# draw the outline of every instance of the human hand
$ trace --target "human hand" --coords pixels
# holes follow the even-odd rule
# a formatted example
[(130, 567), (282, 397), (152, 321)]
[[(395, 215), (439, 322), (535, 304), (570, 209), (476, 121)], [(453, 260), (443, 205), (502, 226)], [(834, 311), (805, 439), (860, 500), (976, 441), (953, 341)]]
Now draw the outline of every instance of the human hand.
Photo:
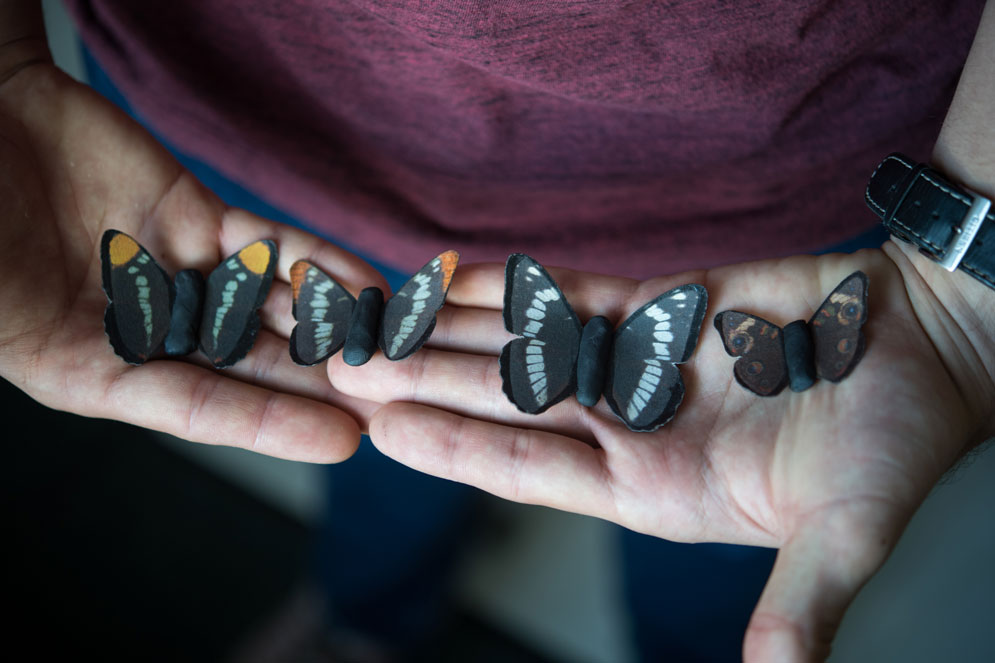
[[(369, 425), (373, 442), (386, 454), (421, 471), (474, 485), (505, 498), (602, 517), (641, 532), (679, 541), (718, 541), (780, 548), (777, 563), (749, 627), (745, 644), (746, 661), (823, 659), (847, 604), (888, 555), (912, 514), (942, 473), (972, 444), (992, 435), (995, 354), (983, 331), (995, 325), (994, 294), (965, 275), (934, 274), (931, 262), (890, 242), (883, 251), (774, 260), (636, 282), (625, 279), (550, 270), (582, 320), (601, 313), (618, 322), (654, 296), (685, 282), (703, 283), (709, 291), (709, 310), (695, 356), (681, 368), (688, 391), (675, 419), (655, 433), (630, 433), (603, 402), (588, 410), (571, 398), (536, 417), (519, 412), (502, 394), (497, 355), (509, 339), (501, 320), (503, 276), (501, 266), (463, 266), (456, 275), (430, 347), (395, 365), (377, 358), (361, 369), (329, 364), (334, 386), (356, 397), (394, 401), (377, 412)], [(754, 313), (780, 325), (809, 317), (841, 279), (859, 268), (870, 277), (866, 354), (852, 374), (838, 385), (821, 381), (807, 391), (760, 399), (733, 379), (733, 362), (710, 323), (716, 312), (733, 308)], [(958, 285), (957, 298), (946, 289)]]
[[(341, 395), (329, 386), (323, 368), (300, 368), (290, 361), (287, 339), (293, 326), (288, 269), (295, 259), (307, 258), (323, 267), (354, 292), (369, 284), (385, 287), (383, 278), (361, 260), (310, 235), (226, 206), (174, 160), (147, 132), (102, 98), (42, 60), (0, 79), (0, 214), (4, 220), (0, 237), (0, 374), (44, 404), (85, 415), (121, 420), (195, 441), (240, 446), (273, 456), (312, 461), (339, 461), (351, 455), (375, 405)], [(197, 268), (206, 274), (224, 258), (257, 239), (275, 239), (280, 253), (276, 280), (261, 313), (263, 327), (250, 354), (230, 370), (215, 371), (199, 353), (184, 361), (153, 361), (136, 368), (114, 354), (103, 329), (103, 314), (107, 301), (101, 286), (99, 240), (108, 228), (120, 229), (139, 240), (171, 275), (183, 268)]]

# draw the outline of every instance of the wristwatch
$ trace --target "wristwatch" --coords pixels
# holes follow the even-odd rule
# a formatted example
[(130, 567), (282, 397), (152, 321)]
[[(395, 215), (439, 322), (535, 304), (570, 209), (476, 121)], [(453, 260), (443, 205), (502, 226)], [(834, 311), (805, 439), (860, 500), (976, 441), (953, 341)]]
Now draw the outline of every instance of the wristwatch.
[(964, 187), (953, 184), (937, 171), (900, 153), (893, 153), (882, 161), (871, 176), (864, 196), (868, 206), (877, 214), (892, 235), (918, 246), (920, 252), (934, 260), (949, 271), (962, 270), (995, 290), (995, 218), (990, 200)]

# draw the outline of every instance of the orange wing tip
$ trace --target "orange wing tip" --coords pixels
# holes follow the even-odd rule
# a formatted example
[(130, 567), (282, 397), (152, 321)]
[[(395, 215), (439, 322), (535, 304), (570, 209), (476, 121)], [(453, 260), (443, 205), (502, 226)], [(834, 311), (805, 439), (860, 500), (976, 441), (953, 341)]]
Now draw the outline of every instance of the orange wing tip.
[(300, 290), (306, 278), (307, 273), (311, 268), (319, 269), (307, 260), (298, 260), (291, 266), (290, 275), (293, 297), (295, 301), (298, 299)]
[(110, 261), (113, 267), (117, 267), (125, 264), (131, 260), (142, 249), (136, 241), (126, 234), (118, 232), (110, 240), (108, 249)]
[(442, 289), (447, 291), (459, 260), (459, 253), (454, 250), (447, 250), (438, 256), (443, 276)]
[(273, 257), (273, 248), (271, 243), (263, 240), (260, 240), (249, 245), (239, 251), (238, 256), (243, 265), (252, 272), (259, 275), (265, 274)]

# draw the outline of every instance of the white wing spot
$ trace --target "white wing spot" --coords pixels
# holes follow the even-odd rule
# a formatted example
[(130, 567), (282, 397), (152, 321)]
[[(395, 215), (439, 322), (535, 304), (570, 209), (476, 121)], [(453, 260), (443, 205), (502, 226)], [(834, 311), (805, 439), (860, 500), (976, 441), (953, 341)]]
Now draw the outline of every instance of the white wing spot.
[[(556, 288), (552, 287), (536, 292), (536, 298), (542, 302), (551, 301), (556, 301), (560, 299), (560, 295)], [(534, 301), (532, 305), (536, 305)]]
[[(153, 311), (150, 299), (151, 293), (151, 288), (148, 284), (148, 280), (146, 276), (140, 274), (134, 278), (137, 289), (138, 304), (143, 316), (143, 325), (146, 332), (146, 345), (150, 345), (153, 332)], [(134, 266), (128, 270), (130, 274), (132, 269), (138, 270)], [(146, 257), (143, 253), (141, 257)]]
[(547, 390), (547, 380), (543, 355), (542, 356), (544, 342), (532, 338), (525, 350), (526, 368), (534, 398), (538, 406), (542, 406), (547, 400), (548, 395)]
[(415, 274), (412, 280), (417, 283), (418, 287), (412, 297), (412, 307), (408, 315), (404, 316), (399, 324), (399, 329), (392, 339), (389, 351), (390, 356), (396, 355), (402, 346), (416, 328), (420, 315), (426, 308), (425, 300), (431, 295), (430, 285), (432, 280), (430, 274)]
[[(212, 337), (216, 345), (218, 342), (221, 329), (225, 317), (234, 304), (235, 296), (240, 283), (236, 280), (231, 280), (226, 283), (222, 292), (222, 302), (216, 311), (215, 318), (212, 329)], [(229, 260), (226, 266), (232, 269), (237, 268), (239, 264), (234, 260)]]
[(314, 335), (313, 339), (316, 347), (317, 356), (324, 356), (329, 351), (331, 343), (334, 323), (328, 322), (318, 322), (315, 327)]

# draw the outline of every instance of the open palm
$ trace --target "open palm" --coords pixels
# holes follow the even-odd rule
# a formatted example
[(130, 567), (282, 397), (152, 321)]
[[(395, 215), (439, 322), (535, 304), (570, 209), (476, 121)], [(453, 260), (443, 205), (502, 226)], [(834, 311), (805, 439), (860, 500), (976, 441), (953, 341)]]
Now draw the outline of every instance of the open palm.
[[(193, 178), (145, 131), (108, 102), (47, 64), (34, 64), (4, 83), (0, 95), (0, 162), (3, 166), (0, 212), (4, 220), (0, 240), (0, 312), (0, 373), (45, 404), (86, 415), (120, 419), (196, 441), (244, 446), (268, 454), (305, 460), (334, 461), (350, 456), (358, 443), (360, 426), (372, 411), (372, 405), (342, 396), (331, 389), (321, 370), (299, 368), (290, 361), (286, 341), (292, 325), (288, 271), (295, 258), (307, 258), (320, 264), (350, 287), (382, 283), (382, 278), (362, 261), (309, 235), (227, 207)], [(140, 367), (130, 366), (114, 354), (103, 331), (103, 311), (107, 303), (101, 285), (98, 243), (103, 232), (114, 227), (137, 238), (170, 274), (182, 268), (197, 268), (206, 274), (228, 256), (256, 239), (275, 239), (280, 251), (277, 279), (262, 313), (264, 328), (248, 357), (231, 369), (216, 371), (199, 355), (189, 361), (152, 361)]]
[[(774, 572), (752, 620), (745, 647), (748, 661), (803, 660), (824, 656), (847, 603), (887, 556), (912, 513), (977, 431), (983, 399), (969, 404), (962, 397), (965, 385), (955, 383), (949, 361), (922, 328), (896, 260), (903, 261), (901, 250), (891, 246), (894, 260), (881, 251), (761, 262), (640, 282), (551, 269), (582, 321), (601, 313), (617, 322), (656, 295), (682, 283), (701, 282), (709, 291), (709, 310), (695, 356), (681, 368), (688, 391), (675, 419), (655, 433), (631, 433), (602, 402), (588, 410), (571, 398), (536, 417), (519, 412), (503, 395), (496, 356), (509, 337), (501, 321), (503, 275), (500, 265), (460, 268), (430, 349), (394, 365), (378, 360), (359, 370), (329, 364), (333, 385), (357, 397), (410, 402), (386, 405), (372, 418), (370, 435), (381, 451), (421, 471), (472, 484), (506, 498), (598, 516), (639, 531), (683, 542), (716, 541), (781, 548)], [(744, 389), (733, 379), (732, 363), (710, 321), (716, 312), (733, 308), (754, 313), (783, 326), (794, 319), (807, 319), (843, 277), (860, 268), (870, 277), (867, 353), (852, 375), (838, 385), (822, 381), (806, 392), (760, 398)], [(990, 398), (993, 390), (990, 378), (976, 388)]]

